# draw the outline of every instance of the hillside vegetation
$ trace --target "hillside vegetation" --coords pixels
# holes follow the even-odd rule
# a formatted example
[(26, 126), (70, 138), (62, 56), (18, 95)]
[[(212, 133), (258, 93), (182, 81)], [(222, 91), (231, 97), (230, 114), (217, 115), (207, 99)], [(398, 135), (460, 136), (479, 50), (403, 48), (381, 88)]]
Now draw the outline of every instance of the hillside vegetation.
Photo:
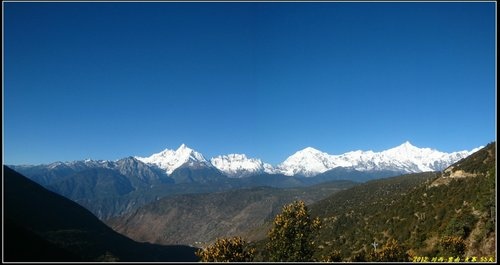
[[(312, 215), (320, 217), (323, 223), (318, 241), (317, 259), (338, 251), (343, 260), (369, 260), (369, 253), (375, 251), (372, 242), (381, 246), (393, 239), (405, 249), (411, 259), (426, 258), (438, 258), (460, 257), (462, 261), (469, 257), (486, 258), (496, 257), (495, 242), (495, 184), (496, 170), (495, 143), (490, 143), (485, 148), (454, 164), (442, 173), (423, 173), (372, 181), (337, 193), (328, 198), (311, 205)], [(461, 172), (459, 177), (452, 173)]]
[[(358, 261), (379, 262), (398, 261), (402, 262), (415, 261), (472, 261), (493, 262), (496, 257), (496, 199), (496, 143), (494, 142), (470, 156), (455, 163), (442, 172), (431, 172), (406, 175), (370, 181), (336, 193), (309, 206), (312, 218), (319, 218), (321, 225), (318, 235), (314, 240), (315, 248), (311, 261)], [(256, 249), (254, 261), (270, 261), (270, 255), (266, 249), (269, 239), (264, 239), (250, 243), (249, 247)], [(270, 224), (266, 223), (263, 227), (269, 231)]]

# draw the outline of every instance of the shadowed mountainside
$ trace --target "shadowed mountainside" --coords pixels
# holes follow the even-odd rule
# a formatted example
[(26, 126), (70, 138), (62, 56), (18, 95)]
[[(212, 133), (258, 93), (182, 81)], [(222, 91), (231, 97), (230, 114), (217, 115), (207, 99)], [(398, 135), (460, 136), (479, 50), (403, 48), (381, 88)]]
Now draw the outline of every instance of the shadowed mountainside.
[(4, 249), (4, 255), (5, 261), (197, 261), (198, 259), (194, 254), (195, 248), (184, 246), (163, 246), (136, 242), (114, 231), (83, 207), (72, 201), (45, 189), (38, 184), (26, 178), (8, 167), (4, 166)]

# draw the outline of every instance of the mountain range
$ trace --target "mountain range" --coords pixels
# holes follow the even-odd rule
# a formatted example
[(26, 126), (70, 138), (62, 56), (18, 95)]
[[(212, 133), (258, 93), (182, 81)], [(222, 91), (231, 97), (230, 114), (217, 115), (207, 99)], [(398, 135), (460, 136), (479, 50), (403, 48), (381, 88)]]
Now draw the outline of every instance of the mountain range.
[(183, 144), (176, 150), (167, 149), (147, 157), (131, 156), (114, 161), (89, 159), (80, 161), (58, 162), (42, 165), (8, 165), (13, 169), (46, 188), (79, 203), (103, 220), (132, 211), (145, 204), (164, 197), (184, 194), (206, 192), (218, 192), (232, 189), (265, 186), (278, 188), (303, 187), (334, 180), (346, 180), (360, 182), (383, 177), (395, 176), (403, 173), (427, 171), (438, 171), (478, 150), (445, 153), (427, 148), (417, 148), (407, 142), (399, 146), (382, 152), (364, 151), (355, 151), (339, 155), (331, 155), (309, 147), (297, 152), (275, 167), (256, 158), (249, 158), (243, 154), (220, 155), (208, 160), (200, 153)]
[[(216, 156), (208, 160), (200, 153), (184, 144), (180, 145), (176, 150), (167, 149), (147, 157), (133, 156), (115, 161), (89, 159), (80, 161), (62, 162), (55, 162), (50, 164), (34, 166), (30, 165), (14, 165), (17, 169), (42, 167), (46, 171), (66, 171), (71, 168), (77, 170), (88, 166), (113, 169), (118, 169), (121, 174), (127, 175), (129, 170), (138, 170), (141, 177), (140, 181), (148, 183), (152, 181), (162, 179), (168, 181), (164, 176), (171, 176), (177, 170), (181, 168), (200, 169), (215, 169), (225, 176), (232, 178), (240, 178), (263, 174), (282, 174), (288, 176), (313, 177), (336, 168), (346, 168), (361, 171), (392, 171), (400, 173), (413, 173), (435, 171), (441, 171), (453, 163), (470, 155), (483, 147), (449, 153), (442, 152), (431, 148), (418, 148), (407, 141), (399, 146), (379, 152), (357, 150), (338, 155), (332, 155), (314, 148), (308, 147), (298, 151), (276, 166), (264, 162), (257, 158), (249, 158), (244, 154), (230, 154)], [(140, 165), (139, 170), (130, 165), (122, 165), (129, 163), (139, 165), (139, 161), (147, 165)]]
[(193, 167), (212, 167), (216, 168), (228, 177), (245, 177), (262, 173), (275, 174), (283, 174), (289, 176), (297, 176), (312, 177), (332, 169), (341, 167), (354, 169), (360, 171), (374, 171), (387, 170), (402, 173), (412, 173), (442, 170), (451, 164), (469, 155), (482, 148), (481, 146), (470, 151), (463, 151), (448, 153), (441, 152), (430, 148), (417, 148), (407, 141), (399, 146), (379, 152), (357, 150), (338, 155), (332, 155), (310, 147), (298, 151), (279, 164), (275, 167), (257, 158), (249, 158), (244, 154), (236, 154), (220, 155), (208, 160), (200, 153), (183, 144), (176, 150), (167, 149), (159, 153), (154, 154), (148, 157), (134, 157), (145, 163), (154, 165), (166, 171), (167, 174), (172, 174), (177, 168), (186, 166)]

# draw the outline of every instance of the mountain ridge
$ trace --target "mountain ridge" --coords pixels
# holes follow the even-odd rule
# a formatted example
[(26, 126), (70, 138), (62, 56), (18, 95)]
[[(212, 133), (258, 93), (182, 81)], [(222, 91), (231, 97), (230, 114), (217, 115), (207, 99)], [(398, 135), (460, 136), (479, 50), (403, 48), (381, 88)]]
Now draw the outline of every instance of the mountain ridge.
[(362, 171), (377, 170), (387, 170), (405, 173), (413, 173), (431, 171), (440, 171), (455, 162), (475, 152), (483, 147), (474, 148), (470, 151), (460, 151), (448, 153), (429, 148), (419, 148), (407, 141), (400, 145), (380, 152), (356, 150), (337, 155), (332, 155), (311, 147), (307, 147), (294, 153), (281, 163), (275, 166), (264, 162), (258, 158), (250, 158), (243, 154), (231, 154), (215, 156), (209, 160), (205, 159), (202, 154), (190, 148), (183, 144), (176, 150), (165, 149), (148, 157), (135, 157), (145, 163), (156, 165), (170, 174), (177, 168), (190, 163), (202, 167), (212, 167), (216, 168), (228, 177), (246, 177), (252, 175), (264, 173), (273, 174), (283, 174), (289, 176), (296, 176), (313, 177), (332, 169), (340, 167), (350, 168)]
[(65, 170), (69, 167), (74, 168), (80, 168), (90, 165), (102, 167), (117, 167), (113, 164), (126, 159), (133, 159), (153, 167), (154, 174), (148, 174), (155, 179), (161, 170), (167, 175), (172, 175), (177, 169), (189, 167), (198, 169), (207, 168), (218, 170), (224, 175), (231, 178), (239, 178), (262, 174), (282, 174), (288, 176), (294, 176), (313, 177), (333, 169), (342, 167), (354, 169), (360, 171), (392, 171), (402, 173), (413, 173), (444, 170), (448, 166), (484, 147), (482, 145), (469, 151), (465, 150), (448, 153), (429, 148), (419, 148), (407, 141), (400, 145), (380, 152), (356, 150), (337, 155), (330, 154), (311, 147), (307, 147), (296, 152), (280, 163), (274, 166), (257, 158), (248, 157), (244, 154), (233, 153), (215, 156), (207, 159), (200, 153), (183, 143), (175, 150), (167, 148), (148, 157), (131, 156), (113, 161), (107, 160), (93, 160), (89, 159), (66, 162), (58, 161), (49, 164), (31, 165), (14, 165), (18, 168), (44, 166), (52, 170)]

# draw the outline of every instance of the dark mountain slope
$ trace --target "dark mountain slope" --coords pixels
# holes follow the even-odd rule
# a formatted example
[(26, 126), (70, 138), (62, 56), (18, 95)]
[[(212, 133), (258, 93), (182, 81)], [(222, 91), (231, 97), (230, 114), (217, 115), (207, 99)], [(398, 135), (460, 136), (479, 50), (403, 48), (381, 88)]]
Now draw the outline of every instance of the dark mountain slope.
[(380, 170), (361, 171), (350, 168), (338, 167), (317, 175), (314, 177), (307, 178), (304, 180), (308, 183), (320, 183), (328, 181), (348, 179), (352, 181), (363, 182), (370, 180), (383, 178), (397, 176), (404, 174), (400, 171)]
[(169, 177), (173, 179), (176, 184), (187, 183), (194, 183), (207, 184), (219, 182), (223, 181), (228, 179), (228, 177), (224, 175), (220, 171), (215, 168), (211, 167), (199, 166), (181, 166), (173, 171)]
[(163, 170), (159, 168), (154, 166), (148, 165), (140, 161), (133, 157), (129, 157), (118, 160), (114, 163), (110, 165), (110, 168), (118, 170), (122, 175), (127, 176), (133, 185), (137, 189), (146, 187), (160, 183), (168, 183), (173, 184), (174, 182)]
[[(9, 168), (4, 166), (4, 219), (8, 221), (4, 223), (4, 230), (8, 231), (4, 237), (5, 255), (5, 261), (31, 261), (35, 260), (46, 261), (76, 261), (80, 260), (87, 261), (111, 260), (130, 261), (196, 261), (195, 248), (180, 246), (160, 246), (135, 242), (126, 237), (115, 232), (100, 221), (87, 210), (76, 203), (59, 195), (47, 190)], [(59, 249), (63, 249), (66, 254), (53, 256), (49, 253), (57, 254)], [(34, 248), (48, 249), (48, 252), (42, 252)], [(25, 245), (18, 240), (25, 237)], [(14, 233), (19, 233), (20, 237), (17, 237)], [(25, 256), (23, 253), (30, 253)]]
[[(56, 162), (48, 165), (28, 166), (11, 166), (14, 170), (48, 189), (74, 201), (85, 207), (98, 217), (102, 219), (116, 215), (155, 199), (156, 196), (164, 195), (174, 181), (161, 170), (153, 166), (149, 166), (132, 157), (128, 157), (115, 162), (105, 161), (91, 161)], [(153, 196), (141, 196), (149, 190), (153, 192)]]
[(9, 262), (16, 261), (36, 262), (59, 261), (81, 261), (81, 257), (62, 248), (53, 243), (52, 243), (38, 235), (34, 232), (29, 230), (24, 227), (17, 224), (9, 218), (5, 218), (4, 221), (4, 242), (6, 242), (4, 247), (5, 261)]
[(71, 198), (76, 201), (86, 198), (95, 198), (116, 197), (124, 195), (134, 190), (134, 188), (127, 177), (113, 170), (102, 168), (92, 168), (69, 175), (65, 177), (61, 180), (53, 183), (48, 186), (48, 189), (53, 191), (67, 198)]

